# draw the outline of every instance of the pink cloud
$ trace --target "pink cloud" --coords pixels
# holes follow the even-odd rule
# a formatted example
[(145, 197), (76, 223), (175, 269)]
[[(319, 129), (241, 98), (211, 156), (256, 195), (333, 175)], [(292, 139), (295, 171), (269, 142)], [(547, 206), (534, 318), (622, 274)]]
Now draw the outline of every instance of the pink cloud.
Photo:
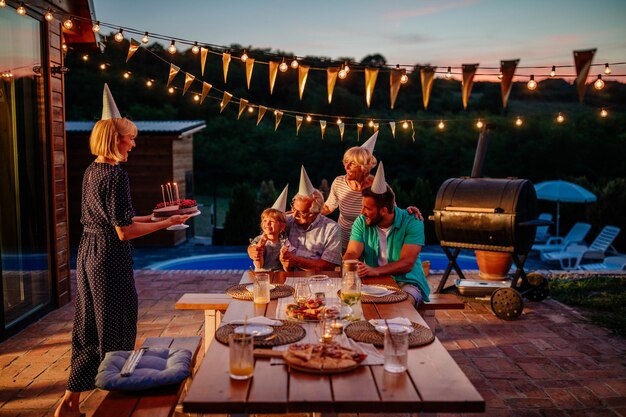
[(446, 4), (439, 4), (430, 6), (391, 12), (384, 14), (384, 20), (396, 20), (411, 17), (421, 16), (435, 14), (448, 10), (468, 7), (479, 2), (481, 0), (461, 0), (459, 1), (453, 2)]

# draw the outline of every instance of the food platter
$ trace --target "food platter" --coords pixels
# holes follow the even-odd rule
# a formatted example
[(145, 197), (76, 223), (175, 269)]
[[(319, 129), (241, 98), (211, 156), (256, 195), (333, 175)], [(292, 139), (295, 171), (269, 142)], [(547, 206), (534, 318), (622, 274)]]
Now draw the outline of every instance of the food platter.
[(319, 374), (331, 374), (347, 372), (357, 368), (367, 356), (360, 352), (342, 346), (337, 343), (326, 343), (316, 344), (302, 343), (289, 346), (289, 350), (283, 353), (283, 360), (292, 368), (303, 372)]
[(319, 321), (318, 315), (323, 311), (324, 307), (324, 302), (317, 300), (308, 300), (303, 303), (294, 303), (288, 304), (285, 308), (285, 313), (288, 318), (292, 320), (304, 321), (309, 322), (315, 321)]

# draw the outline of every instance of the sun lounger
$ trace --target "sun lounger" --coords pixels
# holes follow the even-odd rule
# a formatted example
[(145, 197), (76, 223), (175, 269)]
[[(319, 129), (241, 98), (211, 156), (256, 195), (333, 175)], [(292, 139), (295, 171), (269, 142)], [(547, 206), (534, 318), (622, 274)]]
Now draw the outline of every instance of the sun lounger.
[[(548, 230), (550, 226), (538, 226), (536, 230), (535, 240), (534, 241), (538, 243), (546, 242), (551, 236)], [(552, 221), (553, 217), (551, 213), (540, 213), (537, 219), (541, 220)]]
[(579, 265), (579, 269), (590, 271), (621, 271), (626, 270), (626, 256), (610, 256), (606, 257), (602, 263), (594, 263)]
[(565, 237), (550, 237), (545, 244), (534, 244), (530, 250), (538, 251), (541, 258), (543, 259), (544, 254), (548, 252), (555, 252), (564, 250), (568, 246), (572, 244), (584, 244), (584, 240), (586, 236), (591, 228), (591, 224), (579, 222), (572, 227)]
[(594, 259), (603, 260), (606, 253), (619, 233), (621, 229), (614, 226), (605, 226), (589, 247), (575, 244), (567, 247), (563, 250), (558, 252), (551, 252), (545, 253), (542, 259), (549, 262), (559, 263), (562, 269), (577, 269), (584, 259)]

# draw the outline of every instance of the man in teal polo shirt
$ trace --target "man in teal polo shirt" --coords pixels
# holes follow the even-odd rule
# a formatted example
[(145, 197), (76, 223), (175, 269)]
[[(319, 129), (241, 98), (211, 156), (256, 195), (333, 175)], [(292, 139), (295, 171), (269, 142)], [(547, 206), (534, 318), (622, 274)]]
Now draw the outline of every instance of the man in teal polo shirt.
[(363, 255), (364, 262), (358, 262), (359, 277), (373, 277), (391, 274), (399, 286), (413, 298), (415, 307), (422, 301), (429, 301), (429, 287), (424, 274), (419, 256), (421, 249), (425, 242), (423, 223), (411, 215), (395, 206), (395, 195), (384, 179), (384, 169), (381, 162), (376, 173), (376, 177), (371, 187), (365, 188), (362, 192), (363, 197), (361, 214), (353, 224), (349, 243), (343, 259), (359, 259)]

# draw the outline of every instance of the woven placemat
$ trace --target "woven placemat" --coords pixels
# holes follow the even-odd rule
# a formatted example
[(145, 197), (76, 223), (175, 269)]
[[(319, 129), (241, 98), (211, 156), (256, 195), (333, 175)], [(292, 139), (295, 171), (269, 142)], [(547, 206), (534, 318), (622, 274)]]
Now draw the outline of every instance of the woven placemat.
[[(306, 334), (305, 329), (297, 323), (281, 320), (283, 324), (282, 326), (274, 326), (272, 327), (274, 331), (269, 335), (261, 336), (253, 338), (254, 347), (272, 347), (296, 342), (304, 338)], [(235, 328), (239, 327), (242, 325), (226, 324), (217, 329), (215, 333), (215, 339), (224, 344), (228, 344), (228, 336), (233, 333)]]
[[(384, 346), (384, 334), (376, 331), (373, 325), (366, 321), (360, 321), (349, 324), (344, 330), (346, 335), (355, 340), (361, 342), (370, 343), (380, 347)], [(415, 331), (409, 335), (409, 347), (416, 347), (428, 344), (435, 340), (435, 334), (428, 328), (420, 324), (411, 322)]]
[[(253, 293), (247, 289), (247, 285), (248, 286), (252, 284), (239, 284), (230, 287), (226, 289), (226, 294), (234, 298), (241, 300), (252, 301), (253, 299)], [(270, 299), (276, 299), (290, 296), (294, 293), (294, 288), (288, 285), (280, 284), (275, 284), (275, 288), (270, 291)]]
[[(361, 303), (395, 303), (403, 301), (408, 298), (408, 294), (402, 290), (394, 286), (381, 284), (370, 284), (367, 286), (373, 286), (380, 287), (385, 289), (394, 291), (394, 293), (390, 294), (380, 297), (367, 295), (361, 292)], [(337, 292), (338, 297), (340, 297), (340, 291)]]

